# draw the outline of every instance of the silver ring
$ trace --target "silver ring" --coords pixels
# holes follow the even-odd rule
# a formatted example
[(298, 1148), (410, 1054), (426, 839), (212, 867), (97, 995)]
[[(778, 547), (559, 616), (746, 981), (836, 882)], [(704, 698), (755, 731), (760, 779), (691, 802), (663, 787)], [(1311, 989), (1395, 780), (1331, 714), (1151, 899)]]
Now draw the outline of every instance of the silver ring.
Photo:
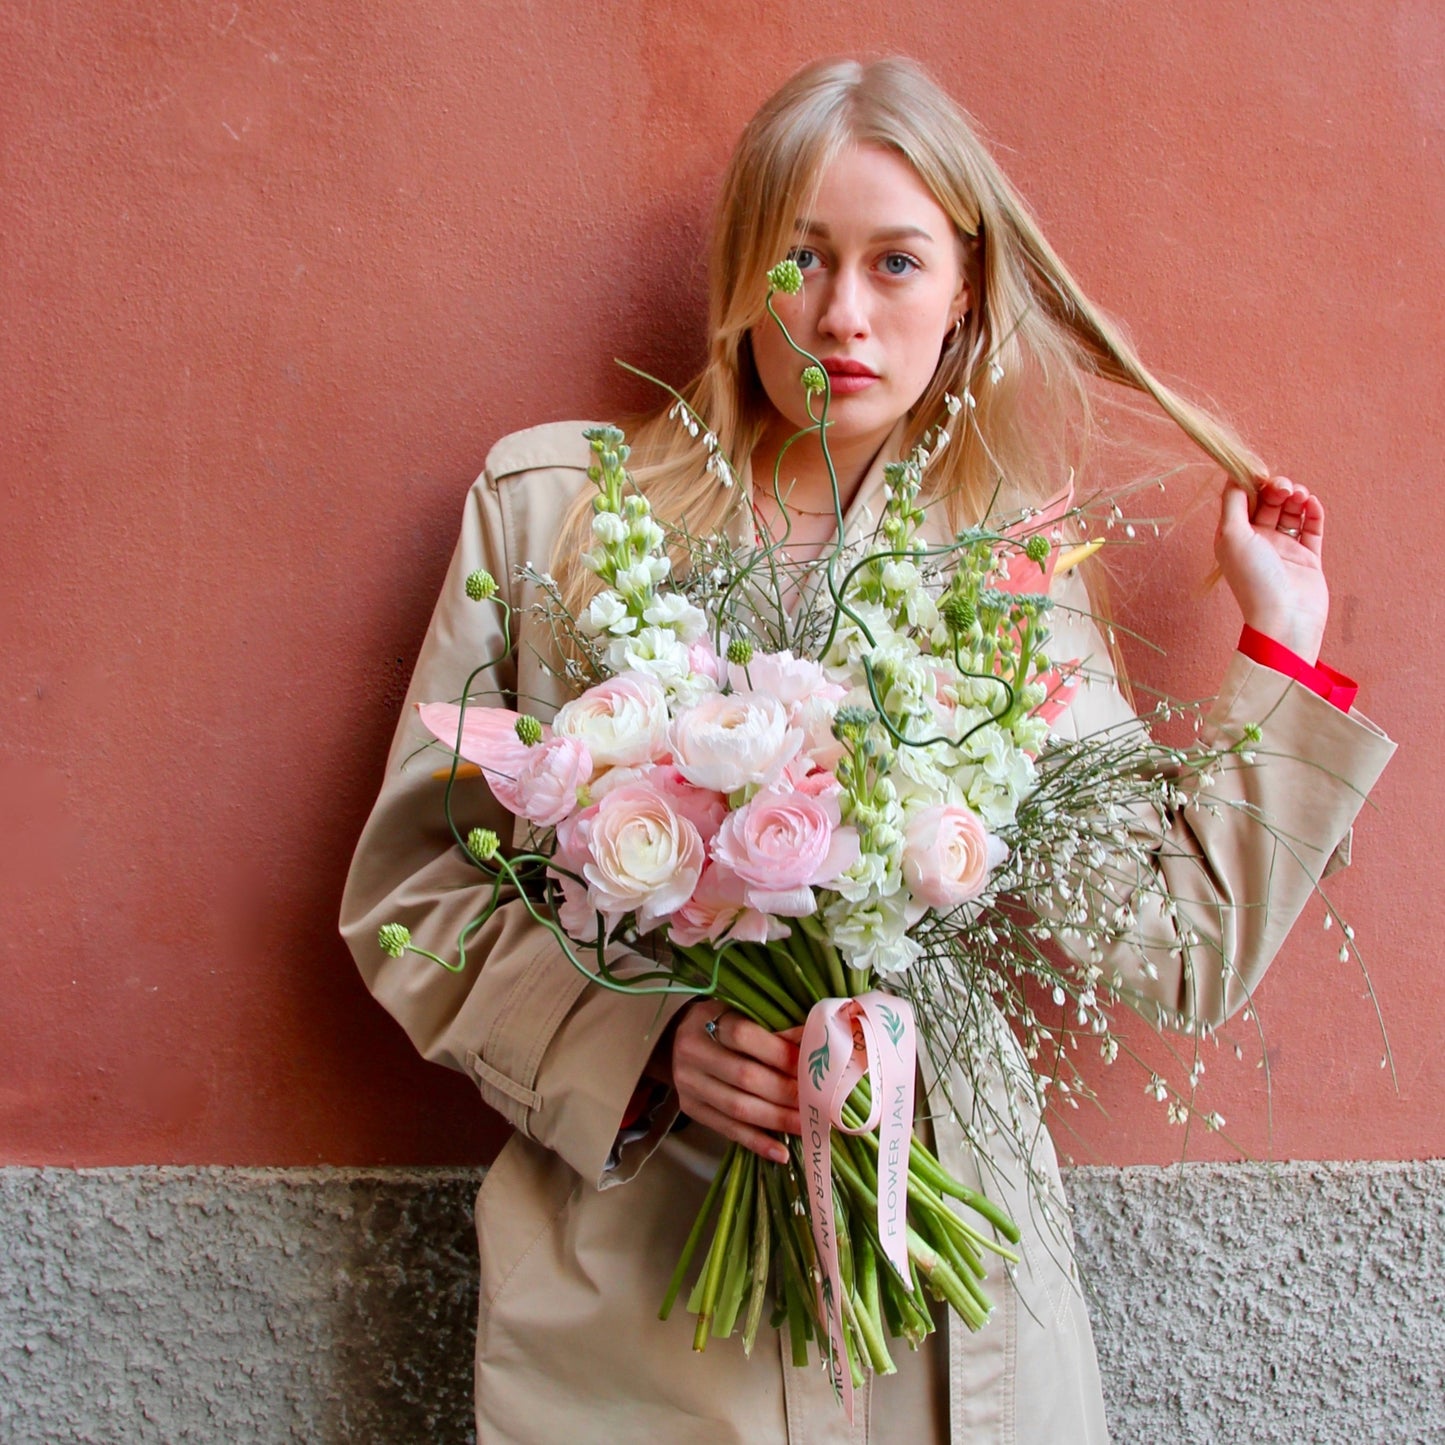
[(715, 1042), (722, 1044), (718, 1036), (718, 1021), (723, 1015), (724, 1010), (704, 1023), (704, 1032)]
[(1301, 534), (1301, 529), (1290, 527), (1283, 527), (1279, 529), (1284, 535), (1297, 539)]

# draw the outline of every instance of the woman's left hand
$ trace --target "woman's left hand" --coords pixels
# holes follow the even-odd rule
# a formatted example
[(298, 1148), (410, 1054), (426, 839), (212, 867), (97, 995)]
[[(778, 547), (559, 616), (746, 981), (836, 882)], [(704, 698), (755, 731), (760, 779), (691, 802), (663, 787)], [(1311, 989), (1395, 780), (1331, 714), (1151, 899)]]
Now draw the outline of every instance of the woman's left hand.
[(1224, 577), (1240, 607), (1247, 624), (1313, 664), (1317, 661), (1328, 614), (1328, 590), (1322, 563), (1324, 508), (1317, 495), (1283, 477), (1273, 477), (1262, 483), (1252, 501), (1246, 490), (1230, 479), (1225, 485), (1214, 551)]

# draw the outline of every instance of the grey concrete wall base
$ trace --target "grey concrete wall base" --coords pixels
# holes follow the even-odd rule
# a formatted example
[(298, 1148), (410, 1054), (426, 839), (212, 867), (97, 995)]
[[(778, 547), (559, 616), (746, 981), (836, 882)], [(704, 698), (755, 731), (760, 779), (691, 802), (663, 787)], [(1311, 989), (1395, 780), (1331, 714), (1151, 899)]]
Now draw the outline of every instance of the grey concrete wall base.
[[(461, 1442), (469, 1440), (475, 1255), (470, 1216), (479, 1170), (0, 1169), (0, 1439), (7, 1445), (133, 1442)], [(1445, 1162), (1076, 1170), (1069, 1177), (1113, 1430), (1120, 1445), (1187, 1442), (1409, 1442), (1445, 1439), (1445, 1228)]]

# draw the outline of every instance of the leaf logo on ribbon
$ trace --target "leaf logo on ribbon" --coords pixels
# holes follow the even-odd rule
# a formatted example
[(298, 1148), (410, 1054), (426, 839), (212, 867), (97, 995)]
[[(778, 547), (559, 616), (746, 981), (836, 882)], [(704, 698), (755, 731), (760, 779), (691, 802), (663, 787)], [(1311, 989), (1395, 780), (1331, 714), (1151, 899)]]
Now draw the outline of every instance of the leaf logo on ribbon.
[(821, 1089), (824, 1077), (828, 1071), (830, 1050), (829, 1040), (825, 1038), (821, 1046), (809, 1055), (808, 1065), (814, 1089)]
[(885, 1005), (879, 1005), (879, 1011), (883, 1018), (886, 1031), (893, 1046), (897, 1049), (905, 1031), (905, 1025), (900, 1015)]

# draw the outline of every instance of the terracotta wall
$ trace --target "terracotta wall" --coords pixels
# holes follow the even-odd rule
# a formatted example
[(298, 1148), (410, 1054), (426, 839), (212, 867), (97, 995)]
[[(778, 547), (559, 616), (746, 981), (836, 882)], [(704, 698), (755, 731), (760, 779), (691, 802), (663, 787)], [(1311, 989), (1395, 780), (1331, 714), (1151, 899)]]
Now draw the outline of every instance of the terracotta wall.
[[(438, 1163), (485, 1157), (501, 1137), (465, 1082), (423, 1064), (366, 996), (333, 929), (339, 893), (470, 482), (492, 440), (514, 427), (567, 415), (606, 415), (645, 399), (610, 364), (615, 355), (678, 378), (698, 359), (706, 214), (731, 137), (766, 91), (816, 53), (910, 51), (926, 58), (978, 117), (1063, 254), (1163, 372), (1212, 397), (1281, 469), (1317, 484), (1329, 501), (1335, 611), (1328, 656), (1363, 681), (1366, 707), (1406, 744), (1358, 829), (1356, 866), (1331, 890), (1364, 945), (1399, 1076), (1392, 1089), (1372, 1004), (1313, 909), (1259, 999), (1273, 1082), (1271, 1114), (1251, 1024), (1208, 1058), (1212, 1099), (1253, 1155), (1406, 1158), (1442, 1154), (1438, 897), (1440, 556), (1441, 295), (1445, 293), (1445, 13), (1431, 0), (1248, 4), (894, 3), (569, 5), (553, 0), (389, 6), (74, 0), (70, 5), (0, 5), (4, 689), (0, 707), (6, 860), (0, 878), (0, 1163)], [(1225, 597), (1200, 598), (1210, 523), (1200, 514), (1123, 568), (1121, 603), (1175, 649), (1159, 675), (1187, 691), (1216, 678), (1236, 625)], [(1062, 1147), (1087, 1162), (1170, 1159), (1181, 1145), (1123, 1065), (1098, 1080), (1109, 1114), (1082, 1112)]]

